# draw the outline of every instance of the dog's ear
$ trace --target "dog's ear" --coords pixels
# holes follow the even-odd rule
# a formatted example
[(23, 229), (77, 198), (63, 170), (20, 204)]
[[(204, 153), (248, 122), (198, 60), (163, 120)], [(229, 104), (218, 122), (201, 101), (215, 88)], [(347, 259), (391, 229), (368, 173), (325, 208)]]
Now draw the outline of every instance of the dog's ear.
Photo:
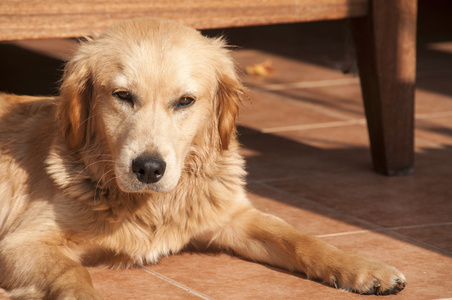
[(87, 136), (87, 130), (90, 106), (90, 102), (92, 97), (92, 78), (89, 69), (88, 58), (79, 52), (73, 59), (66, 64), (61, 84), (60, 93), (61, 101), (59, 107), (59, 116), (62, 132), (71, 150), (76, 151), (81, 149), (86, 142)]
[(231, 139), (235, 138), (236, 132), (236, 120), (238, 116), (241, 100), (244, 95), (244, 88), (241, 82), (238, 78), (235, 68), (231, 60), (226, 68), (228, 72), (220, 73), (219, 80), (219, 85), (217, 95), (218, 103), (217, 101), (218, 130), (220, 138), (220, 150), (227, 150), (229, 146)]

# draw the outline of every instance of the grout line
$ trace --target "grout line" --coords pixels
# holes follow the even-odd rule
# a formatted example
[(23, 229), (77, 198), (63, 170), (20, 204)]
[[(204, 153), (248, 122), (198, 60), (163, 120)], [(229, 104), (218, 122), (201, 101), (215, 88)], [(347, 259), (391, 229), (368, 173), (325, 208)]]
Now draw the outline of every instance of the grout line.
[(444, 222), (442, 223), (436, 223), (430, 224), (416, 225), (402, 226), (389, 228), (387, 229), (393, 230), (410, 229), (422, 228), (426, 228), (440, 226), (448, 226), (452, 225), (452, 222)]
[(410, 229), (425, 228), (441, 226), (447, 226), (452, 225), (452, 222), (447, 222), (443, 223), (435, 223), (431, 224), (415, 225), (392, 227), (386, 228), (382, 227), (382, 229), (374, 229), (364, 230), (345, 232), (329, 234), (320, 235), (316, 235), (316, 236), (321, 238), (325, 237), (329, 237), (340, 236), (358, 234), (370, 232), (378, 232), (391, 231), (405, 229)]
[[(273, 182), (271, 183), (277, 182), (300, 179), (300, 177), (298, 176), (293, 176), (291, 177), (287, 177), (269, 178), (259, 179), (258, 181), (265, 183), (268, 182)], [(247, 181), (250, 182), (250, 180)]]
[[(257, 85), (249, 85), (254, 89), (262, 91), (275, 91), (289, 89), (298, 89), (309, 88), (324, 87), (345, 85), (356, 84), (360, 84), (360, 79), (357, 75), (356, 77), (352, 77), (333, 79), (310, 81), (305, 81), (289, 83), (282, 83), (265, 85), (261, 86)], [(446, 76), (451, 74), (451, 70), (434, 70), (432, 71), (428, 71), (418, 72), (417, 78), (429, 78), (433, 76)]]
[[(251, 182), (267, 189), (273, 191), (290, 198), (310, 205), (317, 208), (356, 222), (374, 229), (367, 230), (367, 231), (372, 232), (384, 232), (391, 235), (396, 238), (400, 240), (407, 241), (413, 244), (438, 253), (448, 256), (452, 256), (452, 252), (438, 248), (429, 244), (417, 240), (396, 232), (391, 228), (385, 228), (376, 224), (371, 223), (364, 220), (341, 212), (318, 203), (301, 197), (297, 196), (285, 191), (262, 182), (251, 180)], [(449, 223), (438, 223), (441, 224), (449, 225)], [(358, 232), (367, 232), (364, 230), (362, 231), (357, 231)], [(429, 226), (427, 225), (419, 225), (422, 226)], [(394, 227), (396, 229), (400, 227)], [(346, 233), (342, 234), (346, 236)]]
[[(415, 142), (416, 140), (416, 145), (421, 143), (425, 144), (426, 145), (420, 146), (419, 147), (419, 148), (422, 153), (422, 149), (426, 148), (427, 147), (440, 148), (444, 148), (445, 145), (442, 144), (437, 142), (434, 142), (430, 140), (424, 138), (416, 137)], [(418, 142), (422, 142), (420, 143)]]
[(328, 80), (307, 81), (291, 83), (273, 84), (262, 86), (252, 86), (253, 89), (264, 91), (275, 91), (289, 89), (313, 88), (320, 87), (336, 86), (343, 85), (355, 84), (360, 82), (359, 77), (353, 77), (351, 78), (332, 79)]
[(199, 298), (207, 300), (213, 300), (213, 298), (211, 298), (186, 286), (171, 279), (148, 269), (143, 267), (140, 267), (141, 269), (150, 274), (171, 284), (188, 292), (199, 297)]
[(268, 128), (261, 129), (260, 131), (264, 133), (272, 133), (284, 131), (292, 131), (312, 129), (325, 128), (337, 127), (354, 125), (361, 124), (366, 124), (366, 120), (364, 119), (350, 119), (352, 120), (339, 121), (322, 123), (310, 124), (299, 125), (287, 126)]
[(443, 117), (447, 117), (452, 116), (452, 111), (445, 111), (443, 112), (423, 113), (420, 113), (415, 115), (415, 119), (423, 119), (432, 118)]
[(360, 234), (362, 233), (375, 232), (379, 230), (374, 230), (370, 229), (368, 230), (350, 231), (351, 232), (334, 233), (330, 234), (316, 235), (315, 236), (320, 238), (329, 237), (341, 236), (348, 235)]
[[(265, 133), (274, 133), (288, 131), (293, 131), (314, 129), (325, 128), (329, 128), (345, 126), (358, 125), (366, 125), (366, 119), (351, 119), (350, 120), (327, 122), (323, 123), (305, 124), (296, 125), (265, 128), (259, 130), (260, 132)], [(420, 113), (415, 115), (415, 119), (425, 119), (443, 117), (448, 117), (452, 116), (452, 111), (447, 111), (443, 112), (425, 113)]]

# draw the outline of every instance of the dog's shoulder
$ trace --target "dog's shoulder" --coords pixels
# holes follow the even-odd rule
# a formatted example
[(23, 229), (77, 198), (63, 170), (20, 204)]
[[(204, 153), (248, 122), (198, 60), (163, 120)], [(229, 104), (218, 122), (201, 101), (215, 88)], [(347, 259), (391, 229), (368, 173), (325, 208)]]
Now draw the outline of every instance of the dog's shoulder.
[(59, 98), (55, 97), (27, 96), (11, 94), (4, 93), (0, 93), (0, 116), (5, 117), (12, 114), (30, 114), (32, 115), (41, 112), (51, 110), (55, 111), (56, 107), (55, 106)]
[(56, 108), (57, 99), (52, 97), (42, 97), (20, 96), (9, 94), (0, 94), (0, 143), (2, 146), (0, 149), (5, 150), (6, 145), (15, 146), (20, 148), (9, 149), (15, 152), (21, 152), (26, 145), (33, 146), (34, 143), (39, 143), (46, 136), (51, 136), (54, 131), (56, 124)]
[(19, 165), (29, 168), (40, 168), (39, 164), (45, 157), (52, 139), (57, 131), (56, 113), (57, 99), (52, 97), (42, 97), (20, 96), (8, 94), (0, 94), (0, 151), (3, 158), (8, 157), (8, 164), (14, 162)]

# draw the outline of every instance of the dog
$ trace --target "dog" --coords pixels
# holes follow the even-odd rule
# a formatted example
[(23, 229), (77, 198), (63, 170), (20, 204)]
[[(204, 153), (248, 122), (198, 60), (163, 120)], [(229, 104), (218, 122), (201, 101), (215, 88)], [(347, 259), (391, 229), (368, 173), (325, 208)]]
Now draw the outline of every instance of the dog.
[(344, 252), (315, 237), (299, 232), (279, 218), (261, 212), (252, 207), (246, 195), (244, 160), (239, 154), (235, 123), (241, 101), (246, 95), (227, 46), (222, 38), (208, 38), (193, 29), (175, 22), (150, 18), (123, 21), (96, 37), (86, 39), (65, 67), (59, 97), (35, 97), (0, 94), (0, 285), (14, 299), (100, 299), (85, 266), (103, 266), (121, 268), (158, 262), (159, 258), (178, 252), (189, 246), (200, 250), (215, 249), (232, 253), (243, 258), (302, 273), (335, 287), (363, 294), (387, 294), (400, 292), (407, 284), (404, 275), (395, 268), (375, 259)]

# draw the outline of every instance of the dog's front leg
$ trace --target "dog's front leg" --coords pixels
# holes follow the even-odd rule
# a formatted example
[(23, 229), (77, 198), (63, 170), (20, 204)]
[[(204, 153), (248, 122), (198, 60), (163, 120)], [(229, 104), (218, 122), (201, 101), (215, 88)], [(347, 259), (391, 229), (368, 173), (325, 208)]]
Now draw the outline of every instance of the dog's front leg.
[(87, 270), (83, 266), (67, 257), (60, 251), (56, 245), (39, 241), (31, 241), (32, 237), (28, 234), (14, 234), (8, 236), (0, 242), (0, 286), (8, 291), (11, 297), (17, 299), (101, 299), (99, 295), (93, 287), (90, 275)]
[(328, 244), (320, 239), (300, 232), (277, 217), (265, 214), (250, 208), (242, 211), (234, 216), (229, 224), (214, 234), (212, 238), (214, 243), (222, 247), (231, 249), (238, 255), (248, 259), (265, 263), (304, 273), (310, 278), (319, 279), (335, 287), (366, 294), (386, 294), (401, 291), (406, 284), (404, 275), (394, 268), (378, 260), (358, 255), (346, 253)]

